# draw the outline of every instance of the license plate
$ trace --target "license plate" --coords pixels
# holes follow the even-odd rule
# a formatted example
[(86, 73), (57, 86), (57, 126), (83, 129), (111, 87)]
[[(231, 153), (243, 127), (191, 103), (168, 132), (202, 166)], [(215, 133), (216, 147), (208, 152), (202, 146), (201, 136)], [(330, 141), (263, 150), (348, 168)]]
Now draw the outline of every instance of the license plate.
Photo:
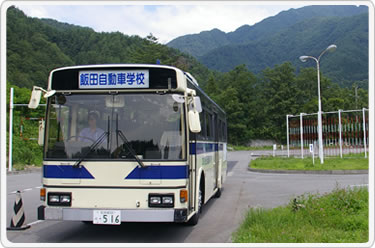
[(117, 210), (94, 210), (93, 213), (93, 224), (101, 224), (116, 225), (120, 225), (121, 223), (121, 211)]

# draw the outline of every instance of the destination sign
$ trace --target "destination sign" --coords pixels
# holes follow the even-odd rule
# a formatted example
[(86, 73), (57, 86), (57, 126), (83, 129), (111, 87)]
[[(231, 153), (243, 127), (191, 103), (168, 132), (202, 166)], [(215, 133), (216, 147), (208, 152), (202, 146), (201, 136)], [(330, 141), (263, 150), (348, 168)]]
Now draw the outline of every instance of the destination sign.
[(79, 82), (78, 89), (103, 89), (114, 88), (118, 89), (131, 88), (149, 88), (149, 70), (107, 70), (103, 71), (102, 70), (98, 71), (79, 71), (79, 75), (78, 82)]

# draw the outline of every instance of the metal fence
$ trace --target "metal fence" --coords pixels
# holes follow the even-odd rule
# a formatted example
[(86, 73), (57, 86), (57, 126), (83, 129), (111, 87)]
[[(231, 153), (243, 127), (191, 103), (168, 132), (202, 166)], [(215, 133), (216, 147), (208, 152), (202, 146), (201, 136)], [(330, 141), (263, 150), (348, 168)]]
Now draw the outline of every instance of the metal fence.
[[(322, 112), (322, 119), (323, 145), (324, 156), (338, 156), (342, 157), (346, 154), (353, 154), (364, 153), (364, 156), (367, 157), (367, 153), (369, 141), (368, 109), (363, 108), (362, 110), (342, 110), (331, 112)], [(299, 115), (286, 115), (287, 127), (287, 156), (299, 156), (303, 158), (305, 156), (311, 156), (310, 149), (315, 153), (313, 154), (318, 154), (318, 117), (317, 113), (308, 114), (302, 113)], [(313, 144), (312, 148), (309, 144)]]

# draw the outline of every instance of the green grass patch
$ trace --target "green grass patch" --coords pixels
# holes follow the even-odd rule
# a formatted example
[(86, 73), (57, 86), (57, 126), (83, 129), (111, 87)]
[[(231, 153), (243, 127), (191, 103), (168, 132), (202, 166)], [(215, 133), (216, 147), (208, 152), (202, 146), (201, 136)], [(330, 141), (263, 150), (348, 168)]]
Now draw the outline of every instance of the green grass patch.
[(256, 169), (282, 170), (364, 170), (368, 169), (369, 163), (368, 158), (358, 156), (354, 156), (341, 158), (325, 158), (324, 163), (325, 164), (321, 164), (319, 158), (315, 158), (315, 165), (313, 164), (311, 156), (303, 159), (299, 158), (294, 158), (276, 157), (268, 156), (258, 158), (250, 162), (249, 167)]
[(232, 236), (234, 243), (363, 243), (368, 242), (369, 237), (368, 224), (368, 192), (367, 188), (342, 189), (336, 188), (333, 192), (325, 195), (311, 194), (306, 194), (291, 200), (287, 206), (279, 207), (273, 209), (253, 208), (249, 210), (245, 219), (237, 231)]
[(231, 148), (235, 151), (249, 151), (254, 150), (252, 151), (263, 150), (272, 150), (273, 148), (272, 146), (268, 146), (254, 147), (247, 146), (233, 145), (228, 145), (228, 149), (229, 147)]

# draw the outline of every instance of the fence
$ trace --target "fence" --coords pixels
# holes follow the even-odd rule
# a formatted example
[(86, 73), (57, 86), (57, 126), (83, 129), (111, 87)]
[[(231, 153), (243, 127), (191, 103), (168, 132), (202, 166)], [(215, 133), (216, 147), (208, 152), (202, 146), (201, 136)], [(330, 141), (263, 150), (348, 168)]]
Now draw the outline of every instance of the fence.
[[(41, 137), (30, 137), (27, 135), (24, 134), (27, 133), (31, 133), (29, 132), (31, 131), (27, 132), (29, 130), (25, 130), (25, 125), (24, 125), (26, 121), (38, 121), (39, 127), (40, 130), (42, 124), (43, 127), (44, 123), (44, 118), (42, 117), (36, 118), (38, 117), (20, 117), (20, 126), (19, 124), (20, 130), (20, 137), (24, 140), (36, 140), (39, 142), (40, 142), (39, 139)], [(37, 134), (33, 133), (33, 135), (38, 135), (38, 132)]]
[[(11, 171), (12, 171), (13, 163), (12, 159), (13, 141), (13, 111), (14, 107), (26, 107), (29, 105), (27, 104), (17, 104), (13, 103), (14, 97), (14, 89), (12, 88), (10, 88), (10, 93), (9, 112), (9, 138), (8, 157), (8, 170)], [(20, 136), (22, 136), (23, 130), (22, 124), (21, 122), (20, 129)], [(39, 106), (46, 106), (46, 104), (39, 104)], [(27, 118), (25, 119), (29, 119), (31, 118)]]
[[(364, 156), (367, 157), (367, 153), (369, 141), (368, 109), (363, 108), (362, 110), (351, 110), (345, 111), (341, 110), (332, 112), (322, 112), (323, 151), (324, 156), (338, 156), (343, 157), (343, 154), (347, 154), (364, 153)], [(317, 113), (309, 114), (302, 113), (299, 115), (286, 115), (287, 125), (287, 150), (288, 158), (290, 155), (303, 157), (310, 155), (309, 145), (313, 144), (313, 150), (314, 154), (318, 154), (318, 126)]]

